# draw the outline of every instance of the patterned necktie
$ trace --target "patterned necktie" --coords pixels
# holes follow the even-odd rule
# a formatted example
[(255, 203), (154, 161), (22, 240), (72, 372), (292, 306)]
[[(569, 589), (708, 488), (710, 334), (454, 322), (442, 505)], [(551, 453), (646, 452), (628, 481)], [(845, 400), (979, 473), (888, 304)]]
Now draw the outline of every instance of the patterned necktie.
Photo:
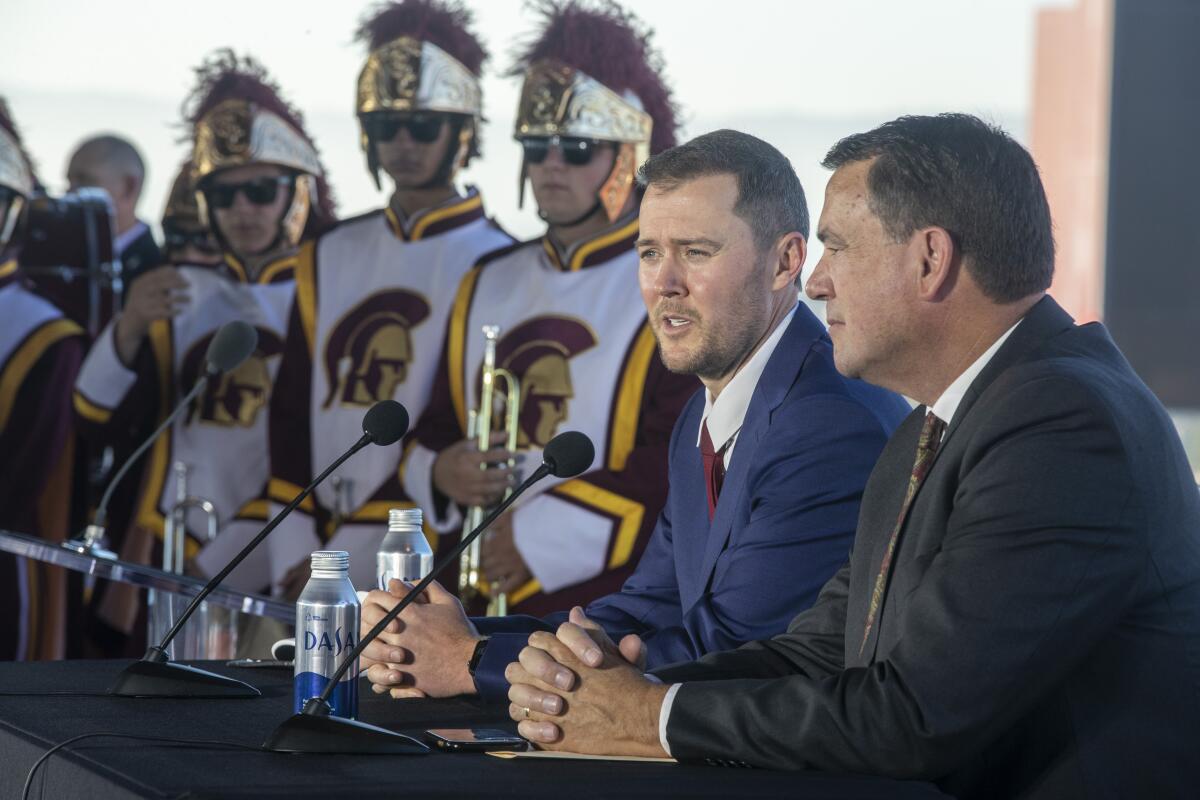
[(860, 646), (860, 656), (862, 655), (872, 627), (876, 620), (883, 597), (888, 574), (897, 544), (898, 537), (915, 494), (927, 475), (946, 428), (946, 422), (940, 419), (932, 413), (927, 413), (919, 438), (916, 457), (901, 508), (883, 557), (882, 563), (873, 588), (862, 642)]
[(724, 454), (724, 446), (719, 451), (715, 450), (705, 420), (702, 424), (700, 447), (703, 462), (710, 523), (715, 515), (715, 509), (725, 475)]

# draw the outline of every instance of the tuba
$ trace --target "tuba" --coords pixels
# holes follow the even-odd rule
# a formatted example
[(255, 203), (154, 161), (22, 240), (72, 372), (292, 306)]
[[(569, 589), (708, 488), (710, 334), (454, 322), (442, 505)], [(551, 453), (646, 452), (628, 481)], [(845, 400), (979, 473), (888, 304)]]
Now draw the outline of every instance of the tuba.
[[(467, 423), (467, 437), (476, 441), (479, 450), (483, 452), (491, 448), (491, 437), (494, 419), (498, 408), (502, 408), (506, 435), (505, 448), (515, 452), (518, 442), (521, 401), (519, 383), (511, 372), (495, 366), (497, 344), (500, 332), (500, 326), (484, 325), (482, 329), (485, 339), (479, 407), (468, 412)], [(460, 597), (465, 605), (478, 597), (488, 596), (486, 616), (504, 616), (507, 612), (507, 597), (500, 591), (498, 582), (485, 583), (481, 568), (481, 536), (461, 554), (458, 587)], [(472, 506), (466, 511), (462, 533), (463, 538), (481, 523), (488, 510), (481, 506)], [(503, 388), (497, 386), (497, 378), (503, 382)], [(487, 463), (481, 465), (481, 469), (487, 469)], [(514, 466), (515, 462), (510, 460), (508, 466)]]

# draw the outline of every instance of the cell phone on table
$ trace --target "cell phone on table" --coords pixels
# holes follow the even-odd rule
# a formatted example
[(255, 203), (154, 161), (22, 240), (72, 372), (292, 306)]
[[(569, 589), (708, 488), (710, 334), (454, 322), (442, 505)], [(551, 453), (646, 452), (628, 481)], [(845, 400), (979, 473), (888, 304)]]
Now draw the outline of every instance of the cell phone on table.
[(290, 669), (294, 667), (294, 662), (289, 660), (248, 658), (231, 660), (226, 662), (226, 666), (240, 668), (286, 668)]
[(486, 728), (461, 728), (457, 729), (432, 729), (425, 731), (433, 737), (437, 747), (446, 751), (469, 752), (482, 752), (492, 750), (525, 750), (529, 744), (523, 738), (503, 730)]

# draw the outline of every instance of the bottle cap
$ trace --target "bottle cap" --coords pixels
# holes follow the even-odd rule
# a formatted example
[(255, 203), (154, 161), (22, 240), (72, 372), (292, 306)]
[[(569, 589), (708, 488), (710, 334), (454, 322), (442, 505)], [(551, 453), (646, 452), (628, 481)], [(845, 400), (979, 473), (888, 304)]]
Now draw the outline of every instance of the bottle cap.
[(349, 555), (347, 551), (318, 551), (311, 554), (311, 566), (312, 570), (348, 572), (349, 568)]
[(398, 509), (394, 508), (389, 510), (389, 531), (405, 528), (412, 528), (421, 529), (423, 524), (423, 516), (420, 508), (412, 508)]

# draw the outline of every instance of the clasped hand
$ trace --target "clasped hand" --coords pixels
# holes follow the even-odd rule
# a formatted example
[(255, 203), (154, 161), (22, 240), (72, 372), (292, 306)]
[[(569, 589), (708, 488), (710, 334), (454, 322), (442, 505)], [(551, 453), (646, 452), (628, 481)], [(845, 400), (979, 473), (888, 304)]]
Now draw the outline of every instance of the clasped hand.
[(543, 631), (533, 633), (518, 659), (507, 667), (505, 675), (510, 683), (510, 716), (518, 722), (519, 734), (545, 749), (597, 754), (666, 757), (659, 741), (658, 726), (659, 713), (667, 688), (644, 677), (645, 646), (638, 636), (625, 636), (618, 646), (576, 606), (555, 634)]
[[(376, 694), (389, 693), (393, 698), (444, 697), (475, 693), (475, 687), (467, 667), (479, 636), (457, 599), (435, 581), (419, 596), (364, 649), (361, 662)], [(367, 595), (362, 608), (361, 635), (366, 635), (413, 587), (399, 580), (391, 580), (388, 591), (374, 590)]]

